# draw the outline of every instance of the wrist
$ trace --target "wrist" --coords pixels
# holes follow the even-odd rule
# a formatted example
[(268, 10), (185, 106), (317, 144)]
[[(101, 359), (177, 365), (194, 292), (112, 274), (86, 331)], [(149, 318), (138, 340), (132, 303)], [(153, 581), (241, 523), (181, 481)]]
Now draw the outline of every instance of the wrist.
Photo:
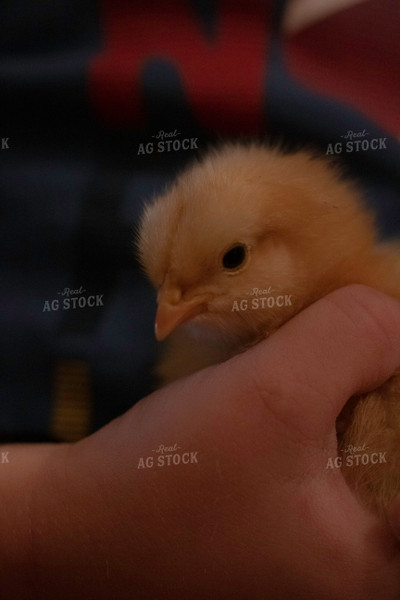
[[(51, 481), (52, 473), (59, 457), (64, 453), (65, 445), (51, 444), (14, 444), (0, 447), (1, 462), (0, 467), (0, 597), (31, 600), (44, 597), (37, 585), (39, 568), (36, 555), (38, 539), (37, 514), (39, 506), (47, 512), (48, 523), (52, 522), (55, 516), (51, 510), (47, 511), (49, 496), (57, 487), (56, 482)], [(45, 536), (49, 532), (45, 529), (41, 534)]]

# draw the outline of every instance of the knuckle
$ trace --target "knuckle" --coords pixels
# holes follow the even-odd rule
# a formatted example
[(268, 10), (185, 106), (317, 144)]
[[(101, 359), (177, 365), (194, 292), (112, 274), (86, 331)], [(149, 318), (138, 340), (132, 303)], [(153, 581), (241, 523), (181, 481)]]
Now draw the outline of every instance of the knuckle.
[(398, 349), (400, 360), (400, 302), (376, 290), (360, 284), (355, 284), (336, 291), (329, 295), (326, 300), (334, 304), (336, 310), (350, 320), (353, 328), (358, 336), (361, 344), (366, 342), (370, 346), (382, 351)]

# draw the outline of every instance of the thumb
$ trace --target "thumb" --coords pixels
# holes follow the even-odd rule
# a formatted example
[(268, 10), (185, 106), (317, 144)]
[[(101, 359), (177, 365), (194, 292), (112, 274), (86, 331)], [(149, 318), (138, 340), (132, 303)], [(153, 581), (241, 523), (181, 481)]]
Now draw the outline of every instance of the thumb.
[(286, 424), (301, 430), (308, 439), (316, 439), (331, 431), (337, 417), (347, 400), (353, 395), (369, 391), (384, 383), (400, 365), (400, 303), (375, 290), (359, 285), (352, 285), (335, 291), (307, 308), (285, 324), (269, 339), (259, 344), (238, 358), (236, 368), (232, 370), (238, 390), (243, 389), (243, 378), (250, 391), (246, 396), (257, 395), (272, 412)]

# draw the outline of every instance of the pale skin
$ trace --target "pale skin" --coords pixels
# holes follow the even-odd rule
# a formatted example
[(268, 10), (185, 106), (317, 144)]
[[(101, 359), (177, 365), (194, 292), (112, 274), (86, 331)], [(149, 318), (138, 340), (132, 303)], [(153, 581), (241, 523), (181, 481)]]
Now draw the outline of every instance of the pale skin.
[[(211, 367), (156, 392), (98, 432), (75, 445), (19, 445), (0, 448), (9, 452), (9, 463), (0, 465), (0, 597), (20, 600), (73, 599), (236, 599), (395, 600), (400, 594), (400, 499), (393, 504), (390, 527), (360, 506), (338, 470), (326, 469), (327, 459), (336, 456), (335, 419), (349, 396), (374, 389), (388, 378), (400, 364), (400, 303), (366, 287), (352, 286), (332, 293), (296, 316), (269, 339), (222, 365)], [(176, 444), (184, 451), (197, 452), (197, 463), (159, 468), (137, 469), (139, 460), (161, 445)]]

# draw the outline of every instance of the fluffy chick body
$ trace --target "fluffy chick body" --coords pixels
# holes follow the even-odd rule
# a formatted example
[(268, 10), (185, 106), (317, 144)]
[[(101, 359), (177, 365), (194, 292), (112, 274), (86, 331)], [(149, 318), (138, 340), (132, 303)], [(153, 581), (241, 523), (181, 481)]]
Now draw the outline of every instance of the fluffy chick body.
[[(158, 338), (170, 337), (158, 368), (161, 381), (165, 383), (209, 365), (223, 361), (270, 335), (295, 314), (333, 290), (352, 283), (361, 283), (400, 298), (400, 246), (396, 243), (381, 243), (377, 239), (374, 217), (364, 204), (357, 186), (342, 176), (338, 168), (325, 159), (306, 151), (284, 154), (279, 149), (253, 145), (228, 145), (210, 152), (204, 159), (185, 170), (165, 193), (146, 208), (140, 226), (138, 246), (140, 258), (148, 277), (158, 291)], [(394, 377), (380, 389), (359, 399), (346, 418), (345, 430), (339, 432), (339, 448), (366, 446), (369, 452), (386, 452), (390, 460), (384, 464), (342, 468), (345, 476), (365, 503), (382, 511), (400, 489), (400, 378)], [(290, 297), (290, 302), (256, 310), (232, 310), (236, 302), (249, 297), (253, 289), (273, 289), (273, 295)], [(245, 249), (244, 261), (236, 268), (226, 268), (225, 260), (228, 252), (239, 246)]]

